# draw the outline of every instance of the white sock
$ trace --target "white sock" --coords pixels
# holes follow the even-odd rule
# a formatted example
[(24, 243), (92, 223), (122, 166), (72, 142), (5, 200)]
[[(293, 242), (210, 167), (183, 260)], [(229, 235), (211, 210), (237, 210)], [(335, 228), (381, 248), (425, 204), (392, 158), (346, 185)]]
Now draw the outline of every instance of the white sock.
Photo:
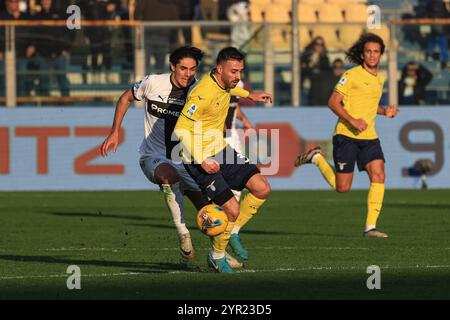
[(241, 227), (236, 225), (235, 225), (232, 230), (231, 233), (232, 234), (238, 234), (240, 230)]
[(316, 158), (320, 155), (322, 154), (320, 153), (315, 154), (311, 159), (311, 162), (314, 164), (316, 164)]
[(370, 225), (366, 227), (364, 232), (368, 232), (369, 230), (374, 229), (377, 227), (373, 225)]
[(172, 215), (173, 221), (176, 227), (178, 232), (180, 235), (184, 234), (189, 233), (184, 221), (184, 205), (183, 196), (180, 189), (180, 182), (171, 185), (169, 184), (163, 184), (161, 185), (165, 200), (168, 208)]
[[(239, 191), (233, 190), (232, 191), (235, 197), (239, 204), (240, 201), (241, 195), (241, 193), (243, 192)], [(232, 230), (231, 233), (232, 234), (238, 234), (240, 230), (240, 226), (235, 225)]]
[(238, 203), (240, 202), (241, 192), (241, 191), (232, 190), (233, 193)]
[(212, 251), (212, 255), (213, 259), (220, 259), (224, 257), (225, 257), (225, 253), (223, 252), (219, 253), (214, 251), (213, 249)]

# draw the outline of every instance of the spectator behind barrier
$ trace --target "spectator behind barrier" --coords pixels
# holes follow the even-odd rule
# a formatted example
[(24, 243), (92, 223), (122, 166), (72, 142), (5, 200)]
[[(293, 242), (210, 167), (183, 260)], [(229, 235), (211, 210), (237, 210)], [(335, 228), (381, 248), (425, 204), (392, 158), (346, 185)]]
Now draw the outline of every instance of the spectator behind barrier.
[(330, 65), (324, 38), (319, 36), (314, 38), (310, 44), (306, 47), (304, 52), (301, 56), (302, 91), (310, 86), (309, 94), (308, 105), (314, 106), (323, 105), (327, 105), (328, 97), (325, 93), (328, 89), (327, 78), (329, 81), (329, 78), (331, 71)]
[[(177, 35), (176, 29), (159, 28), (155, 29), (155, 28), (146, 27), (144, 34), (146, 62), (151, 64), (150, 58), (153, 57), (155, 61), (152, 69), (149, 73), (161, 73), (165, 71), (166, 56), (171, 50), (178, 46)], [(145, 21), (143, 22), (160, 21), (176, 21), (180, 20), (180, 14), (178, 4), (178, 0), (154, 0), (150, 1), (140, 0), (136, 0), (135, 19)]]
[[(448, 50), (448, 29), (447, 25), (441, 24), (432, 24), (430, 32), (427, 37), (427, 44), (426, 59), (428, 60), (434, 57), (434, 51), (437, 44), (439, 46), (440, 52), (439, 59), (441, 63), (441, 68), (444, 69), (447, 67), (449, 57)], [(428, 0), (426, 7), (426, 14), (428, 18), (449, 18), (450, 16), (449, 12), (446, 5), (444, 4), (443, 0)]]
[[(20, 97), (29, 96), (32, 84), (32, 83), (28, 78), (26, 74), (30, 63), (30, 58), (35, 55), (35, 47), (31, 46), (32, 38), (34, 34), (30, 27), (19, 26), (15, 28), (15, 35), (16, 39), (15, 43), (16, 61), (16, 76), (17, 96)], [(6, 10), (1, 12), (0, 13), (0, 20), (31, 20), (28, 14), (20, 11), (19, 4), (19, 0), (5, 0), (5, 4)], [(5, 42), (5, 27), (0, 27), (0, 74), (4, 74)], [(4, 77), (0, 77), (0, 95), (5, 95), (5, 88)]]
[[(97, 82), (99, 77), (98, 73), (103, 68), (107, 71), (111, 70), (112, 64), (112, 49), (111, 45), (112, 39), (112, 29), (108, 27), (97, 27), (85, 27), (85, 35), (89, 41), (89, 45), (91, 58), (91, 63), (90, 67), (87, 55), (83, 67), (85, 71), (89, 70), (93, 72)], [(80, 7), (85, 19), (94, 21), (105, 20), (114, 20), (118, 14), (116, 11), (120, 8), (120, 0), (78, 0), (77, 3)], [(86, 75), (83, 80), (86, 82)], [(102, 59), (100, 63), (100, 55)]]
[(249, 1), (239, 0), (229, 0), (227, 11), (227, 17), (230, 22), (233, 22), (233, 26), (231, 28), (231, 45), (245, 52), (249, 51), (248, 50), (248, 41), (251, 35), (250, 26), (242, 23), (249, 22), (250, 18), (249, 5)]
[(415, 62), (410, 61), (406, 64), (402, 71), (401, 80), (400, 78), (398, 87), (399, 93), (399, 103), (402, 105), (417, 105), (425, 103), (425, 90), (426, 86), (430, 83), (433, 77), (432, 73), (425, 67)]
[[(36, 37), (34, 40), (34, 45), (36, 49), (36, 53), (33, 59), (40, 73), (37, 77), (39, 81), (36, 92), (38, 96), (50, 96), (50, 85), (51, 81), (50, 74), (54, 69), (61, 96), (68, 97), (70, 92), (70, 84), (66, 75), (69, 55), (69, 50), (74, 39), (74, 32), (67, 32), (66, 27), (59, 27), (37, 26), (36, 29)], [(55, 1), (51, 0), (40, 0), (40, 11), (34, 15), (32, 19), (39, 20), (64, 20), (66, 16), (65, 10), (63, 11), (56, 8)]]

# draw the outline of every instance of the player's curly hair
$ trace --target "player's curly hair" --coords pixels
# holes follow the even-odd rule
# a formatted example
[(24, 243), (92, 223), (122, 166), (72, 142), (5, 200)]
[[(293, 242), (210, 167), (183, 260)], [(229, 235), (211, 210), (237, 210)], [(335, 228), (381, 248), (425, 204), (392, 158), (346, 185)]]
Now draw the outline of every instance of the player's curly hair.
[(241, 61), (245, 59), (245, 55), (241, 51), (234, 47), (226, 47), (219, 51), (216, 61), (217, 64), (221, 64), (219, 63), (230, 60), (236, 60)]
[(174, 50), (170, 55), (169, 60), (172, 65), (177, 65), (182, 59), (187, 58), (191, 58), (195, 60), (198, 66), (201, 61), (204, 55), (203, 51), (196, 47), (190, 46), (183, 46)]
[(364, 47), (366, 43), (370, 42), (374, 42), (380, 44), (381, 50), (381, 54), (383, 54), (385, 50), (385, 45), (382, 38), (375, 34), (371, 33), (363, 33), (357, 41), (346, 53), (346, 57), (349, 62), (354, 64), (361, 65), (363, 64), (363, 57)]

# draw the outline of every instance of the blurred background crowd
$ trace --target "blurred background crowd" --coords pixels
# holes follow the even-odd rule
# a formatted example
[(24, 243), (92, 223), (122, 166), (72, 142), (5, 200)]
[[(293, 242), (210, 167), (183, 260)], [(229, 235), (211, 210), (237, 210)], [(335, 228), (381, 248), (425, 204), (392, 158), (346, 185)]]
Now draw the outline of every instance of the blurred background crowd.
[[(25, 21), (15, 27), (16, 92), (18, 105), (109, 105), (131, 83), (143, 74), (167, 72), (169, 52), (182, 44), (191, 44), (201, 47), (207, 54), (199, 72), (205, 72), (213, 65), (215, 54), (224, 46), (233, 45), (247, 53), (246, 86), (253, 84), (254, 89), (263, 89), (266, 81), (264, 77), (267, 50), (272, 50), (275, 106), (290, 106), (292, 64), (290, 60), (292, 0), (47, 0), (0, 0), (0, 106), (5, 106), (6, 84), (6, 25), (3, 21)], [(324, 106), (336, 82), (350, 65), (345, 59), (345, 51), (363, 31), (375, 32), (384, 38), (389, 50), (392, 36), (397, 40), (397, 77), (388, 81), (397, 81), (399, 105), (442, 105), (450, 103), (450, 77), (448, 65), (448, 46), (450, 26), (446, 19), (450, 18), (450, 0), (371, 1), (347, 0), (299, 0), (299, 40), (300, 44), (301, 106)], [(68, 30), (65, 25), (51, 26), (37, 22), (53, 20), (64, 21), (70, 16), (66, 9), (73, 4), (80, 7), (82, 21), (101, 22), (96, 25), (83, 26), (80, 30)], [(372, 3), (381, 7), (382, 23), (379, 29), (367, 30), (367, 9)], [(419, 19), (444, 19), (437, 23), (401, 23), (392, 28), (391, 19)], [(380, 68), (387, 75), (387, 53)], [(136, 62), (142, 58), (145, 70), (138, 70)], [(125, 24), (130, 21), (144, 22), (141, 26)], [(137, 55), (139, 47), (145, 52), (143, 56)], [(116, 24), (106, 24), (101, 21), (114, 21)], [(270, 38), (270, 47), (266, 42)]]

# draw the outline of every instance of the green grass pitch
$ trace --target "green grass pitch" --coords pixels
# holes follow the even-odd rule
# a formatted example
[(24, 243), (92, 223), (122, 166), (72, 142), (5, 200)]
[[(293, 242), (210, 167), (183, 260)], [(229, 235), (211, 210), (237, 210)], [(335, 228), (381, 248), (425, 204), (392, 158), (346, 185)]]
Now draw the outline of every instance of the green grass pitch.
[[(261, 299), (450, 299), (450, 205), (449, 190), (387, 190), (382, 214), (379, 221), (379, 228), (389, 234), (389, 239), (369, 239), (361, 237), (365, 219), (367, 191), (353, 191), (345, 195), (322, 191), (274, 191), (265, 205), (241, 233), (243, 242), (249, 248), (250, 258), (244, 271), (232, 275), (212, 273), (205, 264), (210, 240), (195, 228), (195, 210), (188, 201), (186, 216), (197, 251), (197, 259), (187, 266), (180, 264), (177, 236), (160, 192), (0, 192), (0, 299), (42, 298), (61, 299)], [(68, 265), (78, 265), (81, 270), (81, 290), (68, 290), (66, 285)], [(366, 268), (374, 264), (381, 268), (381, 290), (369, 290), (366, 285), (369, 275)]]

